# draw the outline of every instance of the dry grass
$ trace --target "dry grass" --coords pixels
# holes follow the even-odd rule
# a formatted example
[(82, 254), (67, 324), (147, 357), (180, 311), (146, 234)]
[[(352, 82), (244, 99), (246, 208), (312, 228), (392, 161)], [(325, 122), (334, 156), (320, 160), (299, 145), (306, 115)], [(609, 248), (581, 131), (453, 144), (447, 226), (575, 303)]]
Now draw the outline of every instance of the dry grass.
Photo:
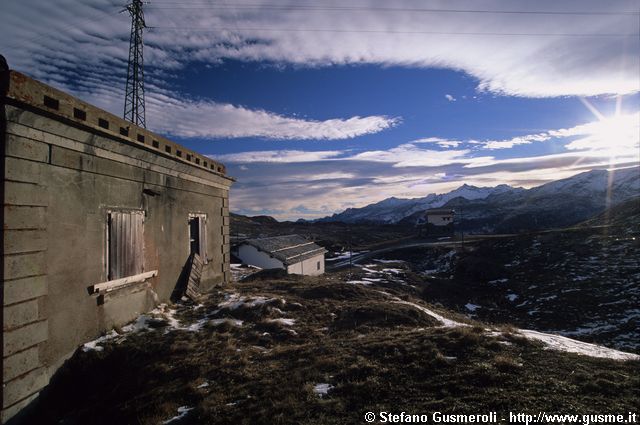
[[(482, 326), (439, 328), (431, 318), (406, 305), (391, 303), (377, 288), (346, 284), (324, 278), (288, 278), (240, 283), (227, 291), (249, 298), (262, 297), (272, 300), (250, 308), (219, 309), (224, 293), (214, 295), (198, 310), (181, 306), (180, 318), (187, 323), (208, 314), (211, 319), (232, 318), (245, 321), (242, 326), (208, 324), (198, 332), (153, 330), (129, 336), (121, 344), (107, 344), (102, 352), (77, 353), (60, 372), (45, 395), (33, 424), (157, 424), (174, 416), (179, 406), (195, 407), (180, 424), (231, 424), (254, 423), (292, 424), (361, 424), (363, 412), (385, 410), (416, 412), (477, 412), (500, 411), (616, 412), (639, 411), (640, 383), (637, 372), (638, 362), (620, 363), (552, 352), (518, 337), (490, 338)], [(318, 396), (313, 389), (317, 383), (330, 383), (333, 387), (325, 397)], [(272, 320), (278, 318), (296, 319), (291, 326)], [(384, 289), (419, 303), (411, 296), (389, 288)]]

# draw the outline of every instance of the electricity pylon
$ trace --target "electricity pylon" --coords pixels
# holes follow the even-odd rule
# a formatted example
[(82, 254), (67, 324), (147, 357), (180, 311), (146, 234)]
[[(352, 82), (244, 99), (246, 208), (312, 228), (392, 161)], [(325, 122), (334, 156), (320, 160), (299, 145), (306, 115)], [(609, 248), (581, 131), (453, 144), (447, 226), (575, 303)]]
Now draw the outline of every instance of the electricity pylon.
[(145, 109), (144, 72), (143, 45), (143, 30), (146, 26), (144, 18), (143, 5), (142, 0), (133, 0), (125, 6), (132, 19), (129, 54), (128, 69), (125, 93), (124, 120), (125, 119), (139, 126), (146, 128)]

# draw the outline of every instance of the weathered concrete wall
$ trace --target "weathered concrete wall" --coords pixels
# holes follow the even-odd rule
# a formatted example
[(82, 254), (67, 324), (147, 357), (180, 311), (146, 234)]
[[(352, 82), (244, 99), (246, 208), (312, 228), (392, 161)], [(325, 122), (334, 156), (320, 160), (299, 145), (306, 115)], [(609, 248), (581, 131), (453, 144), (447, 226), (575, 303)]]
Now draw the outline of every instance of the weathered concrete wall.
[[(58, 368), (80, 345), (117, 325), (121, 325), (170, 297), (189, 255), (188, 213), (207, 214), (207, 249), (209, 260), (203, 271), (202, 289), (229, 282), (228, 191), (232, 180), (225, 176), (222, 166), (73, 98), (18, 74), (10, 81), (21, 86), (10, 89), (6, 107), (7, 118), (4, 151), (3, 246), (3, 379), (2, 422), (8, 420), (33, 400)], [(107, 213), (114, 209), (144, 210), (144, 271), (159, 270), (155, 278), (98, 296), (89, 294), (88, 287), (106, 281)], [(103, 128), (106, 119), (111, 129), (126, 127), (130, 136), (125, 137)], [(73, 116), (76, 109), (86, 111), (84, 115)]]
[[(297, 274), (313, 276), (323, 274), (325, 269), (324, 254), (320, 254), (315, 256), (294, 264), (288, 266), (287, 272), (291, 274)], [(320, 263), (320, 267), (318, 270), (318, 263)]]

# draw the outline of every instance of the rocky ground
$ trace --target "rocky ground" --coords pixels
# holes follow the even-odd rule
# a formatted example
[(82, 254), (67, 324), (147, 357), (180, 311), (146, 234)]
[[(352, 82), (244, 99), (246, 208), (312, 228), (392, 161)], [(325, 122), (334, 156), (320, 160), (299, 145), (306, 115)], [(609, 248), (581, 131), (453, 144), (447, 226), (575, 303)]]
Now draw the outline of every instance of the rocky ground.
[(405, 259), (411, 270), (423, 279), (423, 298), (431, 302), (435, 302), (476, 319), (492, 323), (512, 324), (521, 327), (552, 332), (590, 342), (595, 342), (619, 349), (640, 352), (640, 233), (610, 232), (608, 228), (579, 228), (573, 230), (549, 232), (494, 239), (467, 244), (466, 248), (411, 250), (389, 254), (397, 258)]
[(235, 275), (245, 278), (197, 303), (186, 301), (161, 307), (130, 324), (82, 347), (56, 376), (31, 420), (40, 424), (207, 424), (269, 423), (280, 424), (361, 424), (367, 411), (430, 413), (436, 411), (453, 413), (504, 412), (615, 413), (640, 410), (640, 360), (613, 360), (607, 357), (626, 357), (622, 353), (591, 346), (557, 344), (547, 339), (535, 339), (511, 327), (492, 327), (426, 303), (420, 299), (420, 279), (405, 262), (377, 259), (352, 270), (316, 278), (289, 276), (234, 267)]

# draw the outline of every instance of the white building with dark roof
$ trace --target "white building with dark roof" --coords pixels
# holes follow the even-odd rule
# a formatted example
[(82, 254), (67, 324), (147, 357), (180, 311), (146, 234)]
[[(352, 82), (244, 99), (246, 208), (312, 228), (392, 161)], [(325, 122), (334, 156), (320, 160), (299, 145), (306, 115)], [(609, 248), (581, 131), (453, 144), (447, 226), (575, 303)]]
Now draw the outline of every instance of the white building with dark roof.
[(324, 256), (327, 251), (321, 246), (298, 235), (282, 236), (245, 240), (236, 248), (237, 256), (243, 263), (256, 266), (265, 269), (279, 268), (287, 270), (289, 274), (314, 275), (322, 275), (325, 270), (325, 263)]
[(446, 226), (452, 224), (455, 213), (454, 209), (440, 208), (434, 208), (425, 210), (424, 221), (425, 223), (430, 224), (437, 226)]

